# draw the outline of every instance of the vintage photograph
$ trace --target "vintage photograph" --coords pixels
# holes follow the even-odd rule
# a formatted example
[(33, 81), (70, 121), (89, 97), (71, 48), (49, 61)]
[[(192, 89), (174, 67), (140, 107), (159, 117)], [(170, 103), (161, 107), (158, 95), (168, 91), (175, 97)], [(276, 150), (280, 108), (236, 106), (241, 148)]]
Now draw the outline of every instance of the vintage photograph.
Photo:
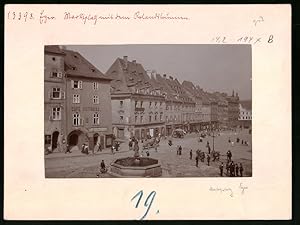
[(45, 178), (147, 178), (160, 177), (164, 178), (181, 177), (252, 177), (252, 56), (251, 45), (241, 44), (161, 44), (137, 45), (50, 45), (44, 46), (44, 142)]

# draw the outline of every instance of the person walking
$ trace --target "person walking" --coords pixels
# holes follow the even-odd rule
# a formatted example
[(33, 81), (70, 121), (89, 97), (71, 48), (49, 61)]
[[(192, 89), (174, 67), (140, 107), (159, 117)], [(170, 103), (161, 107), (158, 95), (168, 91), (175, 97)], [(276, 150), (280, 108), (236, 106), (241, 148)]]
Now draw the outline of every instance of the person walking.
[(182, 155), (182, 146), (180, 144), (179, 149), (179, 155)]
[(158, 150), (158, 143), (155, 143), (154, 145), (156, 153), (157, 152), (158, 152), (157, 148)]
[(192, 160), (192, 154), (193, 156), (192, 150), (191, 148), (190, 153), (190, 160)]
[(244, 170), (241, 162), (239, 168), (240, 172), (240, 176), (243, 177), (243, 170)]
[(223, 167), (224, 169), (223, 161), (219, 167), (220, 171), (220, 175), (222, 178), (223, 174)]
[(207, 157), (207, 161), (209, 167), (210, 165), (210, 155), (208, 153)]
[(235, 165), (235, 176), (239, 176), (239, 167), (237, 162)]
[(208, 154), (210, 154), (211, 150), (210, 145), (208, 145), (207, 149), (208, 147)]
[(227, 152), (227, 160), (230, 161), (231, 161), (232, 155), (231, 151), (229, 149)]
[(71, 149), (69, 145), (67, 143), (66, 145), (66, 149), (65, 154), (68, 153), (73, 153), (69, 150)]
[(235, 168), (233, 160), (230, 165), (230, 176), (233, 177), (235, 176)]
[(226, 175), (229, 176), (230, 176), (230, 172), (229, 174), (230, 170), (230, 166), (229, 161), (227, 161), (226, 166)]
[(196, 156), (195, 160), (196, 158), (196, 167), (198, 167), (199, 157), (200, 156)]

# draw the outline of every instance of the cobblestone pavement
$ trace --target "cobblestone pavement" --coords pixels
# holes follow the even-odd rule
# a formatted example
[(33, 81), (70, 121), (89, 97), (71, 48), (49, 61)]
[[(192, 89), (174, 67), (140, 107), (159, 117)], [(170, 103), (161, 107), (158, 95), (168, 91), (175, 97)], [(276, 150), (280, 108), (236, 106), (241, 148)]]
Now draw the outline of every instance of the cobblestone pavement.
[[(159, 160), (162, 166), (163, 172), (163, 177), (216, 177), (220, 176), (219, 169), (220, 162), (211, 162), (209, 167), (206, 160), (204, 163), (199, 161), (199, 167), (196, 167), (195, 156), (195, 151), (198, 149), (207, 152), (206, 144), (208, 140), (213, 149), (213, 137), (208, 137), (204, 138), (202, 143), (198, 142), (198, 138), (196, 134), (188, 134), (182, 139), (173, 138), (173, 146), (170, 147), (167, 143), (167, 140), (161, 140), (160, 145), (157, 152), (153, 149), (148, 150), (151, 157)], [(102, 159), (103, 159), (108, 167), (115, 159), (131, 156), (133, 156), (133, 151), (128, 151), (128, 142), (126, 142), (121, 144), (120, 151), (115, 154), (111, 154), (110, 150), (107, 149), (100, 153), (93, 155), (83, 155), (79, 152), (75, 152), (71, 154), (57, 153), (62, 155), (50, 156), (45, 156), (46, 177), (51, 178), (76, 178), (83, 177), (92, 178), (96, 177), (98, 166)], [(224, 132), (214, 138), (214, 145), (215, 151), (219, 151), (221, 155), (220, 161), (223, 161), (225, 166), (226, 156), (226, 152), (230, 149), (233, 155), (232, 160), (235, 162), (242, 163), (244, 168), (244, 176), (252, 176), (252, 154), (251, 135), (249, 135), (247, 130), (246, 130), (235, 133), (231, 132)], [(235, 143), (233, 146), (228, 142), (229, 137), (234, 143), (238, 137), (249, 142), (249, 146), (245, 146), (240, 143)], [(177, 155), (176, 152), (177, 145), (182, 145), (182, 155)], [(193, 151), (193, 157), (190, 161), (189, 154), (191, 148)], [(103, 177), (110, 177), (107, 173), (106, 175), (100, 175)], [(143, 152), (145, 156), (145, 149)], [(224, 173), (226, 170), (224, 167)]]

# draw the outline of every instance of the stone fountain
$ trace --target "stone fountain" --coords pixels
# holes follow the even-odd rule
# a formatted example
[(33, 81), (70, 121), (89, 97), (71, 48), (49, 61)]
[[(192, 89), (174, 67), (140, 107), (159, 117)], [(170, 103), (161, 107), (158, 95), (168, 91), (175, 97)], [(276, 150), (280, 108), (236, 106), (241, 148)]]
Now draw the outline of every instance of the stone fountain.
[(138, 143), (136, 140), (134, 143), (134, 156), (132, 157), (120, 158), (113, 162), (111, 165), (109, 173), (114, 177), (126, 177), (128, 178), (133, 177), (131, 178), (138, 177), (160, 177), (162, 174), (162, 169), (160, 163), (155, 159), (148, 157), (142, 157), (140, 156)]

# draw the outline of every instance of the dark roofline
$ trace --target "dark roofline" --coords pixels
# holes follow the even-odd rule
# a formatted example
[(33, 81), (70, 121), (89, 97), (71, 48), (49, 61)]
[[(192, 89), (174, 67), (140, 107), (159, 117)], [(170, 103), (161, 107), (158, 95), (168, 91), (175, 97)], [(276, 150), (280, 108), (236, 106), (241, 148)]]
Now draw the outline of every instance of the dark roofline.
[(87, 79), (102, 80), (111, 81), (114, 79), (103, 77), (89, 77), (82, 75), (77, 75), (77, 74), (75, 75), (68, 72), (66, 72), (66, 77), (75, 77)]

